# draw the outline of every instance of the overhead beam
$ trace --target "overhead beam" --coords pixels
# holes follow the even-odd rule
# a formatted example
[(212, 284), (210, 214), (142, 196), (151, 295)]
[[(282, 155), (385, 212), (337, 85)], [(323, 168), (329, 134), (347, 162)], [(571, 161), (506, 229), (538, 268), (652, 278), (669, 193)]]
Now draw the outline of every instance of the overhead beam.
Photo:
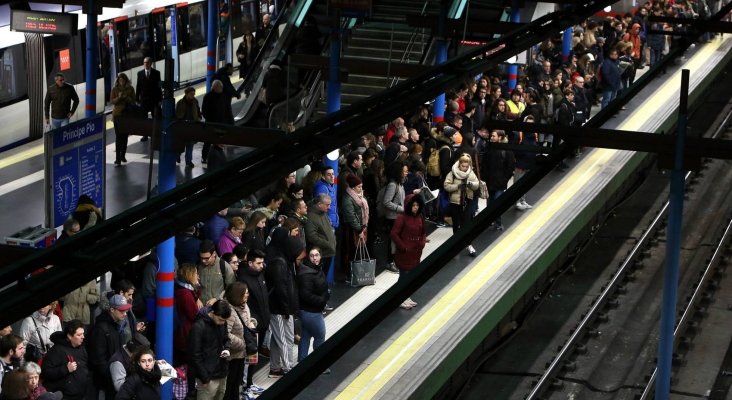
[[(472, 17), (468, 19), (467, 29), (469, 33), (501, 34), (506, 33), (525, 25), (524, 23), (498, 22), (493, 22), (487, 23), (480, 18)], [(423, 16), (412, 14), (406, 14), (406, 23), (411, 27), (432, 29), (433, 31), (437, 31), (438, 22), (439, 16)], [(465, 18), (459, 19), (447, 19), (447, 29), (451, 31), (453, 30), (462, 31), (465, 26)]]
[[(397, 62), (390, 62), (367, 60), (358, 60), (343, 58), (340, 62), (341, 69), (348, 74), (366, 74), (388, 76), (412, 77), (424, 73), (433, 67), (420, 64), (412, 64)], [(290, 55), (290, 65), (294, 67), (298, 67), (319, 69), (327, 74), (329, 69), (329, 57), (316, 55), (296, 54)]]

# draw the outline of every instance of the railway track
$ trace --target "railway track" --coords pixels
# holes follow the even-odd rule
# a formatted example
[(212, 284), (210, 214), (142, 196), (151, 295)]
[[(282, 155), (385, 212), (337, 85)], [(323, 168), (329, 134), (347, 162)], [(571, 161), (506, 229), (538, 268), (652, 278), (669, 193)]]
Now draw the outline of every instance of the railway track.
[[(626, 244), (618, 246), (623, 255), (606, 264), (610, 269), (595, 268), (589, 273), (608, 278), (595, 280), (594, 286), (570, 283), (561, 289), (549, 288), (542, 300), (564, 309), (566, 316), (559, 312), (554, 317), (563, 321), (545, 321), (550, 318), (539, 308), (530, 319), (543, 320), (560, 333), (547, 340), (549, 330), (542, 328), (541, 322), (527, 320), (512, 338), (507, 339), (478, 370), (470, 386), (482, 378), (502, 387), (494, 398), (529, 399), (625, 399), (652, 398), (663, 274), (666, 208), (665, 201), (657, 200), (658, 208), (644, 216), (636, 216), (625, 222), (650, 221), (644, 229), (627, 233)], [(715, 297), (732, 288), (732, 278), (728, 281), (723, 271), (729, 256), (727, 235), (732, 214), (731, 168), (728, 162), (706, 159), (704, 170), (697, 174), (688, 173), (682, 248), (682, 273), (679, 294), (679, 323), (677, 327), (673, 389), (682, 398), (707, 397), (713, 385), (722, 397), (730, 379), (725, 375), (732, 366), (725, 367), (724, 349), (730, 346), (729, 327), (732, 323), (732, 316), (723, 301), (713, 306)], [(567, 266), (566, 272), (579, 274), (586, 272), (582, 263), (603, 262), (600, 257), (578, 254), (573, 263)], [(727, 129), (732, 118), (728, 104), (724, 116), (719, 117), (711, 136), (729, 136)], [(702, 329), (706, 317), (728, 329)], [(468, 386), (460, 398), (479, 398)], [(536, 347), (544, 343), (545, 350), (533, 359), (532, 347)], [(580, 304), (576, 309), (560, 305), (563, 294), (567, 303)], [(657, 175), (656, 193), (662, 180), (665, 187), (666, 177)], [(603, 240), (597, 237), (590, 241), (601, 247)], [(701, 370), (709, 379), (698, 379)], [(528, 360), (510, 360), (524, 355)], [(596, 235), (604, 235), (599, 226)], [(667, 192), (658, 197), (667, 199)]]

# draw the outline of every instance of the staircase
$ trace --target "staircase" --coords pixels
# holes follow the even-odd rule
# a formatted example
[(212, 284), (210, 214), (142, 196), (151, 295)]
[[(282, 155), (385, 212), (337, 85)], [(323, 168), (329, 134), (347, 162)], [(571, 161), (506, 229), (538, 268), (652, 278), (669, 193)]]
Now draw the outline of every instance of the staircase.
[[(423, 11), (429, 15), (437, 15), (439, 11), (439, 0), (382, 0), (373, 2), (373, 16), (364, 23), (350, 30), (348, 38), (343, 41), (342, 59), (375, 61), (418, 64), (432, 34), (427, 30), (417, 32), (406, 24), (406, 14), (419, 14)], [(349, 73), (347, 81), (341, 84), (341, 109), (382, 91), (404, 79), (399, 77), (388, 77), (383, 74), (361, 74)], [(326, 99), (322, 99), (312, 117), (318, 119), (325, 115), (326, 107)]]

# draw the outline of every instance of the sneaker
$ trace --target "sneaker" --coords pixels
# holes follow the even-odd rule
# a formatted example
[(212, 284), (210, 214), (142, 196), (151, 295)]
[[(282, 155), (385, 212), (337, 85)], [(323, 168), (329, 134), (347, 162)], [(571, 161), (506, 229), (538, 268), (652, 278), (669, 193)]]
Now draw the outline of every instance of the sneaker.
[(409, 303), (405, 300), (400, 306), (400, 308), (407, 310), (411, 310), (414, 306), (410, 303)]
[(497, 224), (496, 226), (496, 230), (499, 231), (504, 231), (504, 228), (502, 224)]
[(447, 227), (447, 224), (443, 221), (437, 221), (436, 224), (436, 226), (441, 228), (443, 227)]
[(334, 309), (334, 307), (333, 307), (328, 304), (326, 304), (324, 308), (324, 311), (333, 311)]
[(248, 390), (247, 391), (241, 392), (240, 395), (240, 399), (243, 400), (254, 400), (257, 398), (255, 394), (252, 392)]
[(386, 270), (390, 272), (398, 274), (399, 273), (399, 269), (397, 268), (393, 262), (386, 266)]
[(405, 300), (405, 303), (407, 303), (411, 305), (412, 307), (416, 307), (417, 305), (416, 301), (415, 303), (411, 298), (409, 298)]
[(270, 370), (269, 374), (269, 378), (279, 378), (283, 376), (284, 376), (285, 373), (284, 370), (280, 369), (275, 369), (277, 370)]
[(265, 390), (264, 388), (260, 387), (255, 384), (251, 384), (253, 385), (249, 386), (248, 391), (256, 395), (262, 394)]
[(526, 209), (532, 209), (533, 207), (533, 206), (526, 202), (525, 199), (521, 199), (521, 201), (523, 205)]
[(322, 372), (323, 375), (327, 375), (331, 374), (331, 370), (332, 369), (328, 368)]
[(195, 165), (191, 162), (186, 162), (186, 168), (194, 168)]
[(520, 200), (515, 204), (515, 208), (520, 211), (523, 211), (527, 209), (525, 205)]

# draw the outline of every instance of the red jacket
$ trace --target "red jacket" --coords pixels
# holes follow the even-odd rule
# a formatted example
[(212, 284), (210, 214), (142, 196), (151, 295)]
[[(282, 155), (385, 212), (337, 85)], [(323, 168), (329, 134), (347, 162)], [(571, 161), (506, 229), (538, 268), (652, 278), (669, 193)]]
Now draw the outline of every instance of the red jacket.
[(407, 271), (414, 269), (420, 262), (422, 252), (426, 243), (426, 234), (424, 224), (424, 219), (420, 212), (417, 216), (401, 213), (397, 217), (390, 234), (392, 240), (396, 246), (396, 250), (394, 256), (394, 262), (399, 269)]
[(174, 334), (174, 345), (177, 350), (187, 351), (188, 336), (196, 316), (199, 310), (197, 303), (199, 296), (196, 292), (188, 288), (176, 284), (174, 292), (175, 305), (179, 322), (179, 328)]

